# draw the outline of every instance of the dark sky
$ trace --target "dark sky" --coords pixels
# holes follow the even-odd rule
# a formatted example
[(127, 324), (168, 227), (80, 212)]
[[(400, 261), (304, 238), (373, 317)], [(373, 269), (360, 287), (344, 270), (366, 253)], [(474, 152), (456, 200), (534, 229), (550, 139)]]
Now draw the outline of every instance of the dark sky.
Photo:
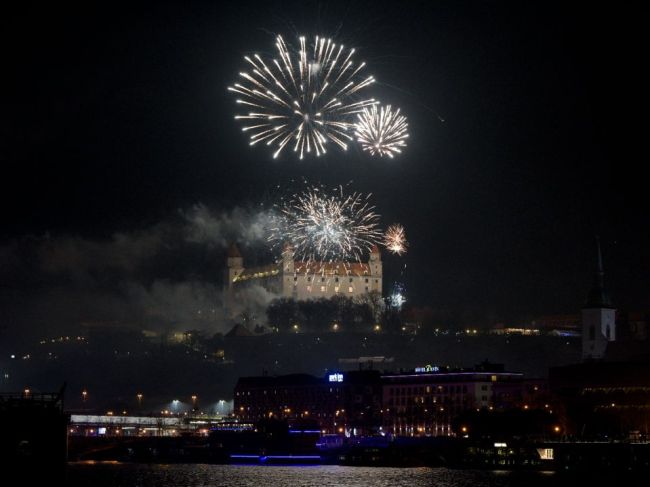
[[(3, 167), (0, 239), (0, 297), (6, 328), (50, 326), (48, 321), (105, 320), (106, 295), (124, 296), (124, 282), (138, 282), (149, 293), (155, 282), (220, 284), (221, 246), (172, 244), (178, 218), (191, 220), (199, 210), (218, 215), (268, 202), (273, 187), (301, 177), (329, 184), (353, 182), (354, 189), (371, 193), (384, 223), (401, 222), (406, 228), (411, 250), (405, 257), (386, 256), (387, 287), (394, 280), (403, 280), (411, 304), (428, 305), (465, 321), (515, 319), (578, 311), (591, 282), (595, 255), (594, 234), (601, 235), (609, 289), (621, 309), (650, 309), (647, 205), (646, 90), (641, 72), (646, 67), (641, 9), (614, 3), (579, 7), (560, 2), (353, 2), (175, 2), (152, 4), (101, 2), (94, 5), (28, 4), (1, 14), (2, 89), (0, 93), (0, 158)], [(326, 35), (355, 48), (378, 81), (372, 95), (403, 110), (409, 121), (410, 137), (404, 154), (393, 160), (372, 158), (358, 150), (330, 152), (325, 159), (300, 161), (290, 156), (273, 161), (265, 147), (250, 148), (234, 119), (234, 101), (225, 88), (235, 81), (246, 53), (272, 51), (276, 33), (289, 40), (298, 35)], [(138, 245), (137, 264), (121, 257)], [(81, 280), (75, 272), (78, 265), (90, 269)], [(153, 234), (157, 237), (151, 247), (139, 246)], [(144, 264), (149, 247), (158, 256)], [(46, 302), (47, 315), (33, 311)]]

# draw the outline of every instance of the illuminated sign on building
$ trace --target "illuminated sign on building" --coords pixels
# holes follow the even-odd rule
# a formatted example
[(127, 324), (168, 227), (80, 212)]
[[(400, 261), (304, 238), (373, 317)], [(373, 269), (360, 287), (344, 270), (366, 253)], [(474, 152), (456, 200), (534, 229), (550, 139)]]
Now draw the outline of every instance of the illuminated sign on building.
[(333, 374), (329, 374), (328, 378), (329, 380), (329, 382), (343, 382), (343, 374), (341, 373), (337, 373)]
[(415, 369), (415, 373), (426, 373), (439, 372), (439, 370), (440, 370), (438, 366), (427, 365), (423, 367), (416, 367)]

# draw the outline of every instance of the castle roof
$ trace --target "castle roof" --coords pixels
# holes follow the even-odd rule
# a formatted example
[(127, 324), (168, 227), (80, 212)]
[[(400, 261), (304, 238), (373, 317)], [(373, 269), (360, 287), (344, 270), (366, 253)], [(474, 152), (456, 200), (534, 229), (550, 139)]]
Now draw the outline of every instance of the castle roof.
[(294, 261), (294, 267), (296, 274), (310, 274), (333, 275), (339, 275), (343, 276), (348, 275), (370, 275), (370, 266), (365, 263), (330, 262), (318, 262), (312, 261), (308, 262)]
[(242, 256), (236, 244), (237, 243), (232, 242), (230, 245), (227, 252), (227, 256), (228, 258), (237, 257), (241, 258)]
[[(311, 261), (307, 262), (301, 261), (294, 261), (294, 274), (300, 274), (338, 276), (368, 276), (371, 272), (370, 266), (366, 263), (330, 262), (323, 262)], [(275, 276), (281, 272), (281, 263), (268, 264), (270, 265), (252, 267), (244, 269), (241, 273), (233, 279), (233, 282), (238, 282)]]

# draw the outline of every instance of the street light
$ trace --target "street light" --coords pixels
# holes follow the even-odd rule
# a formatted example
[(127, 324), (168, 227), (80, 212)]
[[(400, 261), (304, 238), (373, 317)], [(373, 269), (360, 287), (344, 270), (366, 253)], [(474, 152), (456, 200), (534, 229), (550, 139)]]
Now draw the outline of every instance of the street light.
[(197, 395), (192, 395), (191, 397), (193, 406), (193, 410), (196, 410), (197, 406)]
[(85, 404), (87, 397), (88, 393), (85, 389), (83, 390), (82, 391), (82, 400)]
[(138, 403), (138, 407), (141, 408), (142, 403), (143, 395), (142, 393), (138, 393), (136, 397), (137, 397)]

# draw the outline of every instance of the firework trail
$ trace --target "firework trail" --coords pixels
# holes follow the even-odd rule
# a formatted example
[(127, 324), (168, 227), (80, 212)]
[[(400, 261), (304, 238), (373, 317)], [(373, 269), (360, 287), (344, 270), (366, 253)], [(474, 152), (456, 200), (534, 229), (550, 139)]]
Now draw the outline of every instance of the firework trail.
[(298, 154), (301, 160), (306, 153), (314, 152), (318, 156), (325, 153), (328, 140), (345, 150), (353, 137), (348, 133), (354, 130), (353, 116), (377, 102), (373, 99), (356, 99), (358, 92), (374, 82), (374, 77), (360, 75), (366, 63), (356, 63), (353, 59), (354, 49), (346, 50), (343, 45), (337, 45), (330, 39), (316, 37), (314, 43), (308, 47), (305, 37), (299, 37), (300, 46), (297, 52), (291, 50), (281, 36), (277, 36), (275, 43), (279, 59), (265, 60), (257, 54), (244, 57), (249, 66), (249, 71), (239, 73), (242, 80), (227, 89), (239, 95), (237, 103), (249, 109), (248, 113), (234, 116), (245, 123), (243, 131), (250, 133), (250, 146), (261, 142), (277, 147), (272, 157), (276, 158), (288, 144)]
[(408, 245), (405, 235), (405, 230), (403, 226), (399, 224), (394, 224), (389, 226), (384, 235), (383, 244), (387, 249), (395, 254), (400, 255), (406, 252), (406, 248)]
[(365, 107), (361, 112), (357, 114), (357, 122), (355, 128), (355, 133), (357, 140), (362, 146), (363, 150), (369, 151), (371, 155), (387, 156), (393, 158), (396, 153), (401, 153), (401, 148), (406, 146), (406, 140), (408, 136), (407, 130), (408, 126), (405, 116), (400, 115), (400, 110), (392, 111), (391, 106), (382, 107), (378, 109), (376, 104), (370, 107)]
[(271, 230), (269, 240), (273, 243), (289, 243), (293, 248), (294, 253), (301, 261), (319, 261), (323, 262), (342, 261), (360, 261), (364, 253), (369, 251), (381, 239), (382, 235), (378, 226), (379, 218), (370, 202), (370, 196), (355, 192), (345, 196), (342, 186), (335, 192), (330, 193), (322, 187), (312, 187), (300, 193), (295, 194), (279, 207), (279, 211)]

